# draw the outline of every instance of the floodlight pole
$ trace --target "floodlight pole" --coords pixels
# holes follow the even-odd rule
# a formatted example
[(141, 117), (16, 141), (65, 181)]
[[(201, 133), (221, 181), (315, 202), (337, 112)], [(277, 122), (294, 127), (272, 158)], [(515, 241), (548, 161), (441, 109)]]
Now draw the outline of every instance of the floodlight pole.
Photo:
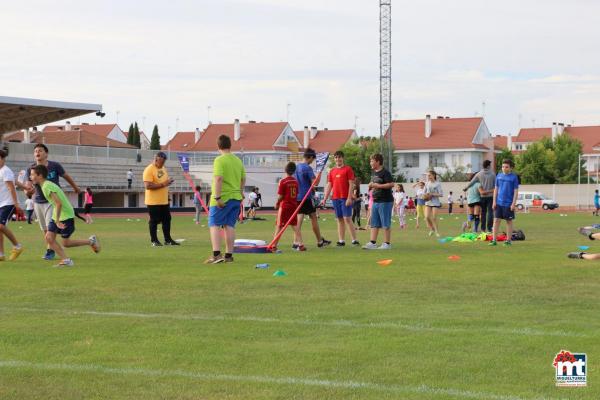
[(391, 0), (380, 0), (380, 139), (381, 153), (383, 153), (384, 147), (384, 137), (387, 132), (388, 134), (387, 142), (388, 146), (388, 168), (392, 173), (392, 152), (391, 127), (391, 114), (392, 102), (391, 93), (392, 89), (391, 70), (392, 65), (391, 62), (391, 41), (392, 37), (391, 32)]

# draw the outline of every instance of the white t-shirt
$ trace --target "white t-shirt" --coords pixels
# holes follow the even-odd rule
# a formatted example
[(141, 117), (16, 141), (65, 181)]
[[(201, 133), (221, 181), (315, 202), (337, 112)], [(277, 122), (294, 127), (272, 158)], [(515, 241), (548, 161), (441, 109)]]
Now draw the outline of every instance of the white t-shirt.
[(452, 195), (448, 195), (447, 199), (448, 203), (449, 204), (453, 203), (453, 199)]
[(249, 199), (248, 205), (251, 206), (254, 204), (258, 196), (257, 195), (255, 192), (250, 192), (248, 196), (248, 201)]
[(8, 187), (5, 183), (11, 181), (14, 185), (15, 178), (13, 173), (6, 165), (0, 169), (0, 207), (8, 206), (10, 205), (14, 205), (14, 202)]
[(396, 207), (404, 207), (405, 205), (406, 194), (403, 192), (394, 192), (393, 197), (394, 195), (394, 203)]
[(132, 171), (127, 171), (127, 179), (129, 179), (133, 180), (133, 177), (134, 175)]
[(29, 199), (29, 198), (25, 200), (25, 209), (28, 210), (34, 210), (34, 203), (33, 199)]

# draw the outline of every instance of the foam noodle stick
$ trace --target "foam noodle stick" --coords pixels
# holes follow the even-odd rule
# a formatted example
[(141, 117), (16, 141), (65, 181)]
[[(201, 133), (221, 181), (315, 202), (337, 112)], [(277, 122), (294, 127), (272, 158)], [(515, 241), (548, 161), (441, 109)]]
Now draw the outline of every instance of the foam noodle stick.
[(378, 264), (381, 266), (389, 266), (392, 262), (394, 260), (390, 259), (387, 259), (383, 260), (377, 261), (377, 265)]

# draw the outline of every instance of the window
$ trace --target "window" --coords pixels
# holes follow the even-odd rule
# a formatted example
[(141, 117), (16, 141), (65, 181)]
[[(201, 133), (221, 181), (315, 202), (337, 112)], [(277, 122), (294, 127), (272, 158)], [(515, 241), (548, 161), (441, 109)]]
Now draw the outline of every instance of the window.
[(461, 166), (463, 166), (464, 158), (463, 154), (459, 153), (455, 154), (452, 154), (452, 166), (455, 168)]
[(404, 154), (404, 160), (403, 167), (408, 168), (418, 168), (419, 166), (419, 153), (407, 153), (409, 154)]
[(526, 194), (525, 197), (526, 200), (531, 200), (532, 198), (532, 194)]
[(441, 167), (445, 166), (444, 159), (444, 153), (429, 153), (429, 167)]

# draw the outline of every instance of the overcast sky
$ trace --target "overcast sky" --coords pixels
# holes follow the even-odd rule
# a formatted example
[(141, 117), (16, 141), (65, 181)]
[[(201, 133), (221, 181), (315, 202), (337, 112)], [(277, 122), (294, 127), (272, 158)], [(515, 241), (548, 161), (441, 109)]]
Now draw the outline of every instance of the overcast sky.
[[(118, 122), (124, 130), (135, 119), (149, 131), (155, 123), (159, 126), (163, 143), (174, 131), (206, 127), (209, 110), (212, 122), (232, 122), (234, 118), (268, 121), (285, 120), (288, 107), (291, 126), (298, 131), (305, 125), (333, 128), (352, 128), (358, 115), (358, 134), (379, 134), (379, 2), (374, 0), (240, 0), (154, 1), (107, 0), (101, 2), (56, 0), (52, 1), (5, 2), (0, 13), (0, 95), (96, 103), (102, 104), (107, 115), (101, 122)], [(516, 132), (521, 118), (521, 126), (548, 126), (554, 121), (583, 125), (600, 124), (600, 25), (600, 0), (509, 0), (497, 1), (465, 0), (392, 0), (393, 40), (393, 113), (396, 118), (422, 118), (427, 114), (467, 118), (482, 113), (482, 101), (486, 101), (485, 118), (492, 133)], [(100, 122), (99, 117), (81, 117), (81, 122)]]

